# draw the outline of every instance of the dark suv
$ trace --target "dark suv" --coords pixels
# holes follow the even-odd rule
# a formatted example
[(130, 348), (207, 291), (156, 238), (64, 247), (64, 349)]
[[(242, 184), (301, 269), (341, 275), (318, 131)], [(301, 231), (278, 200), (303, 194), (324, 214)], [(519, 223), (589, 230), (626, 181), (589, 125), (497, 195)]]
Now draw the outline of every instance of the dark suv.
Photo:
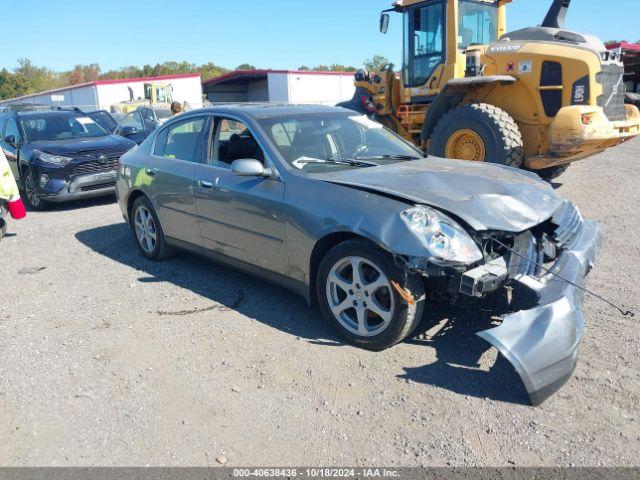
[(114, 193), (116, 173), (120, 156), (133, 147), (136, 143), (117, 135), (111, 135), (94, 120), (81, 111), (53, 109), (49, 111), (16, 111), (0, 114), (0, 145), (4, 151), (16, 178), (26, 195), (26, 201), (33, 210), (43, 210), (49, 202), (59, 202)]

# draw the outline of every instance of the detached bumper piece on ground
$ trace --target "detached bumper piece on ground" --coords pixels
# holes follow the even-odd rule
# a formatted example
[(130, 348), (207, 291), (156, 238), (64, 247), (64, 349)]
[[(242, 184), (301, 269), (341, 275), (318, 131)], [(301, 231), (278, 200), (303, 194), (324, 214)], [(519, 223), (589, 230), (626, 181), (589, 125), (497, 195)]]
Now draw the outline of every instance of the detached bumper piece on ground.
[(528, 275), (517, 276), (512, 282), (534, 293), (537, 299), (535, 308), (507, 315), (499, 327), (478, 333), (480, 337), (494, 345), (513, 366), (523, 380), (533, 405), (539, 405), (564, 385), (571, 376), (577, 364), (579, 346), (584, 332), (583, 291), (569, 282), (583, 287), (587, 275), (593, 267), (602, 239), (600, 227), (596, 223), (580, 219), (578, 212), (573, 210), (578, 217), (573, 220), (574, 235), (564, 250), (547, 273), (540, 276)]

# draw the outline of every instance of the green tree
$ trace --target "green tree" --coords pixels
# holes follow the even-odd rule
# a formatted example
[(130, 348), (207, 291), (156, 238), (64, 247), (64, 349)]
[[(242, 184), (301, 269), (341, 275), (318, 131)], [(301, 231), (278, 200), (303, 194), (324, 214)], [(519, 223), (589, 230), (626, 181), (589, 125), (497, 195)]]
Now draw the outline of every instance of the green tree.
[(257, 70), (257, 69), (254, 65), (246, 63), (243, 63), (236, 67), (236, 70)]
[(346, 66), (339, 64), (333, 64), (329, 67), (332, 71), (345, 72), (356, 72), (358, 68), (351, 66)]
[(370, 59), (365, 60), (364, 65), (368, 70), (373, 71), (380, 71), (390, 63), (388, 58), (381, 55), (375, 55)]

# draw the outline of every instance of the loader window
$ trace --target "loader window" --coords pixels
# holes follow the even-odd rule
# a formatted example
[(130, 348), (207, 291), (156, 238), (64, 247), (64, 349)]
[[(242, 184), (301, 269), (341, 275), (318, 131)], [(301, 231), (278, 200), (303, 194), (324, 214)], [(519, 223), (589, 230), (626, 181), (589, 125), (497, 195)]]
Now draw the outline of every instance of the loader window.
[(458, 48), (462, 50), (474, 44), (482, 45), (497, 41), (498, 7), (497, 2), (490, 4), (473, 0), (461, 0), (459, 4), (459, 19)]
[(438, 1), (423, 6), (410, 9), (405, 12), (405, 40), (403, 74), (404, 83), (406, 87), (415, 87), (424, 85), (438, 65), (443, 62), (444, 54), (444, 10), (442, 1)]

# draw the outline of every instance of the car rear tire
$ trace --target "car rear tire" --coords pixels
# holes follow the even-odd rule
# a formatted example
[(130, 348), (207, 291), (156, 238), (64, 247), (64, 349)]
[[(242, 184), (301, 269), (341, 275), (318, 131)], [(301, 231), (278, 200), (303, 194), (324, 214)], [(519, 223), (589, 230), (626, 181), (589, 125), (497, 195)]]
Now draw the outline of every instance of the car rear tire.
[[(425, 305), (425, 289), (423, 279), (414, 275), (408, 275), (395, 265), (390, 255), (368, 241), (356, 239), (339, 244), (329, 251), (322, 261), (318, 271), (316, 283), (316, 294), (323, 315), (350, 343), (369, 350), (380, 351), (390, 347), (404, 340), (413, 333), (421, 321)], [(402, 296), (394, 286), (395, 282), (406, 294)], [(410, 295), (415, 301), (406, 301)]]
[(31, 211), (43, 211), (48, 209), (49, 203), (38, 195), (34, 178), (27, 168), (22, 173), (22, 183), (24, 186), (24, 200)]
[(148, 260), (159, 261), (169, 258), (175, 254), (175, 249), (168, 244), (157, 215), (149, 200), (145, 197), (141, 196), (134, 201), (131, 211), (130, 221), (130, 225), (136, 244), (141, 252)]
[(522, 135), (514, 119), (505, 111), (493, 105), (477, 103), (456, 107), (442, 117), (436, 126), (431, 136), (431, 144), (430, 153), (435, 156), (474, 161), (481, 161), (520, 168), (524, 160), (524, 152)]

